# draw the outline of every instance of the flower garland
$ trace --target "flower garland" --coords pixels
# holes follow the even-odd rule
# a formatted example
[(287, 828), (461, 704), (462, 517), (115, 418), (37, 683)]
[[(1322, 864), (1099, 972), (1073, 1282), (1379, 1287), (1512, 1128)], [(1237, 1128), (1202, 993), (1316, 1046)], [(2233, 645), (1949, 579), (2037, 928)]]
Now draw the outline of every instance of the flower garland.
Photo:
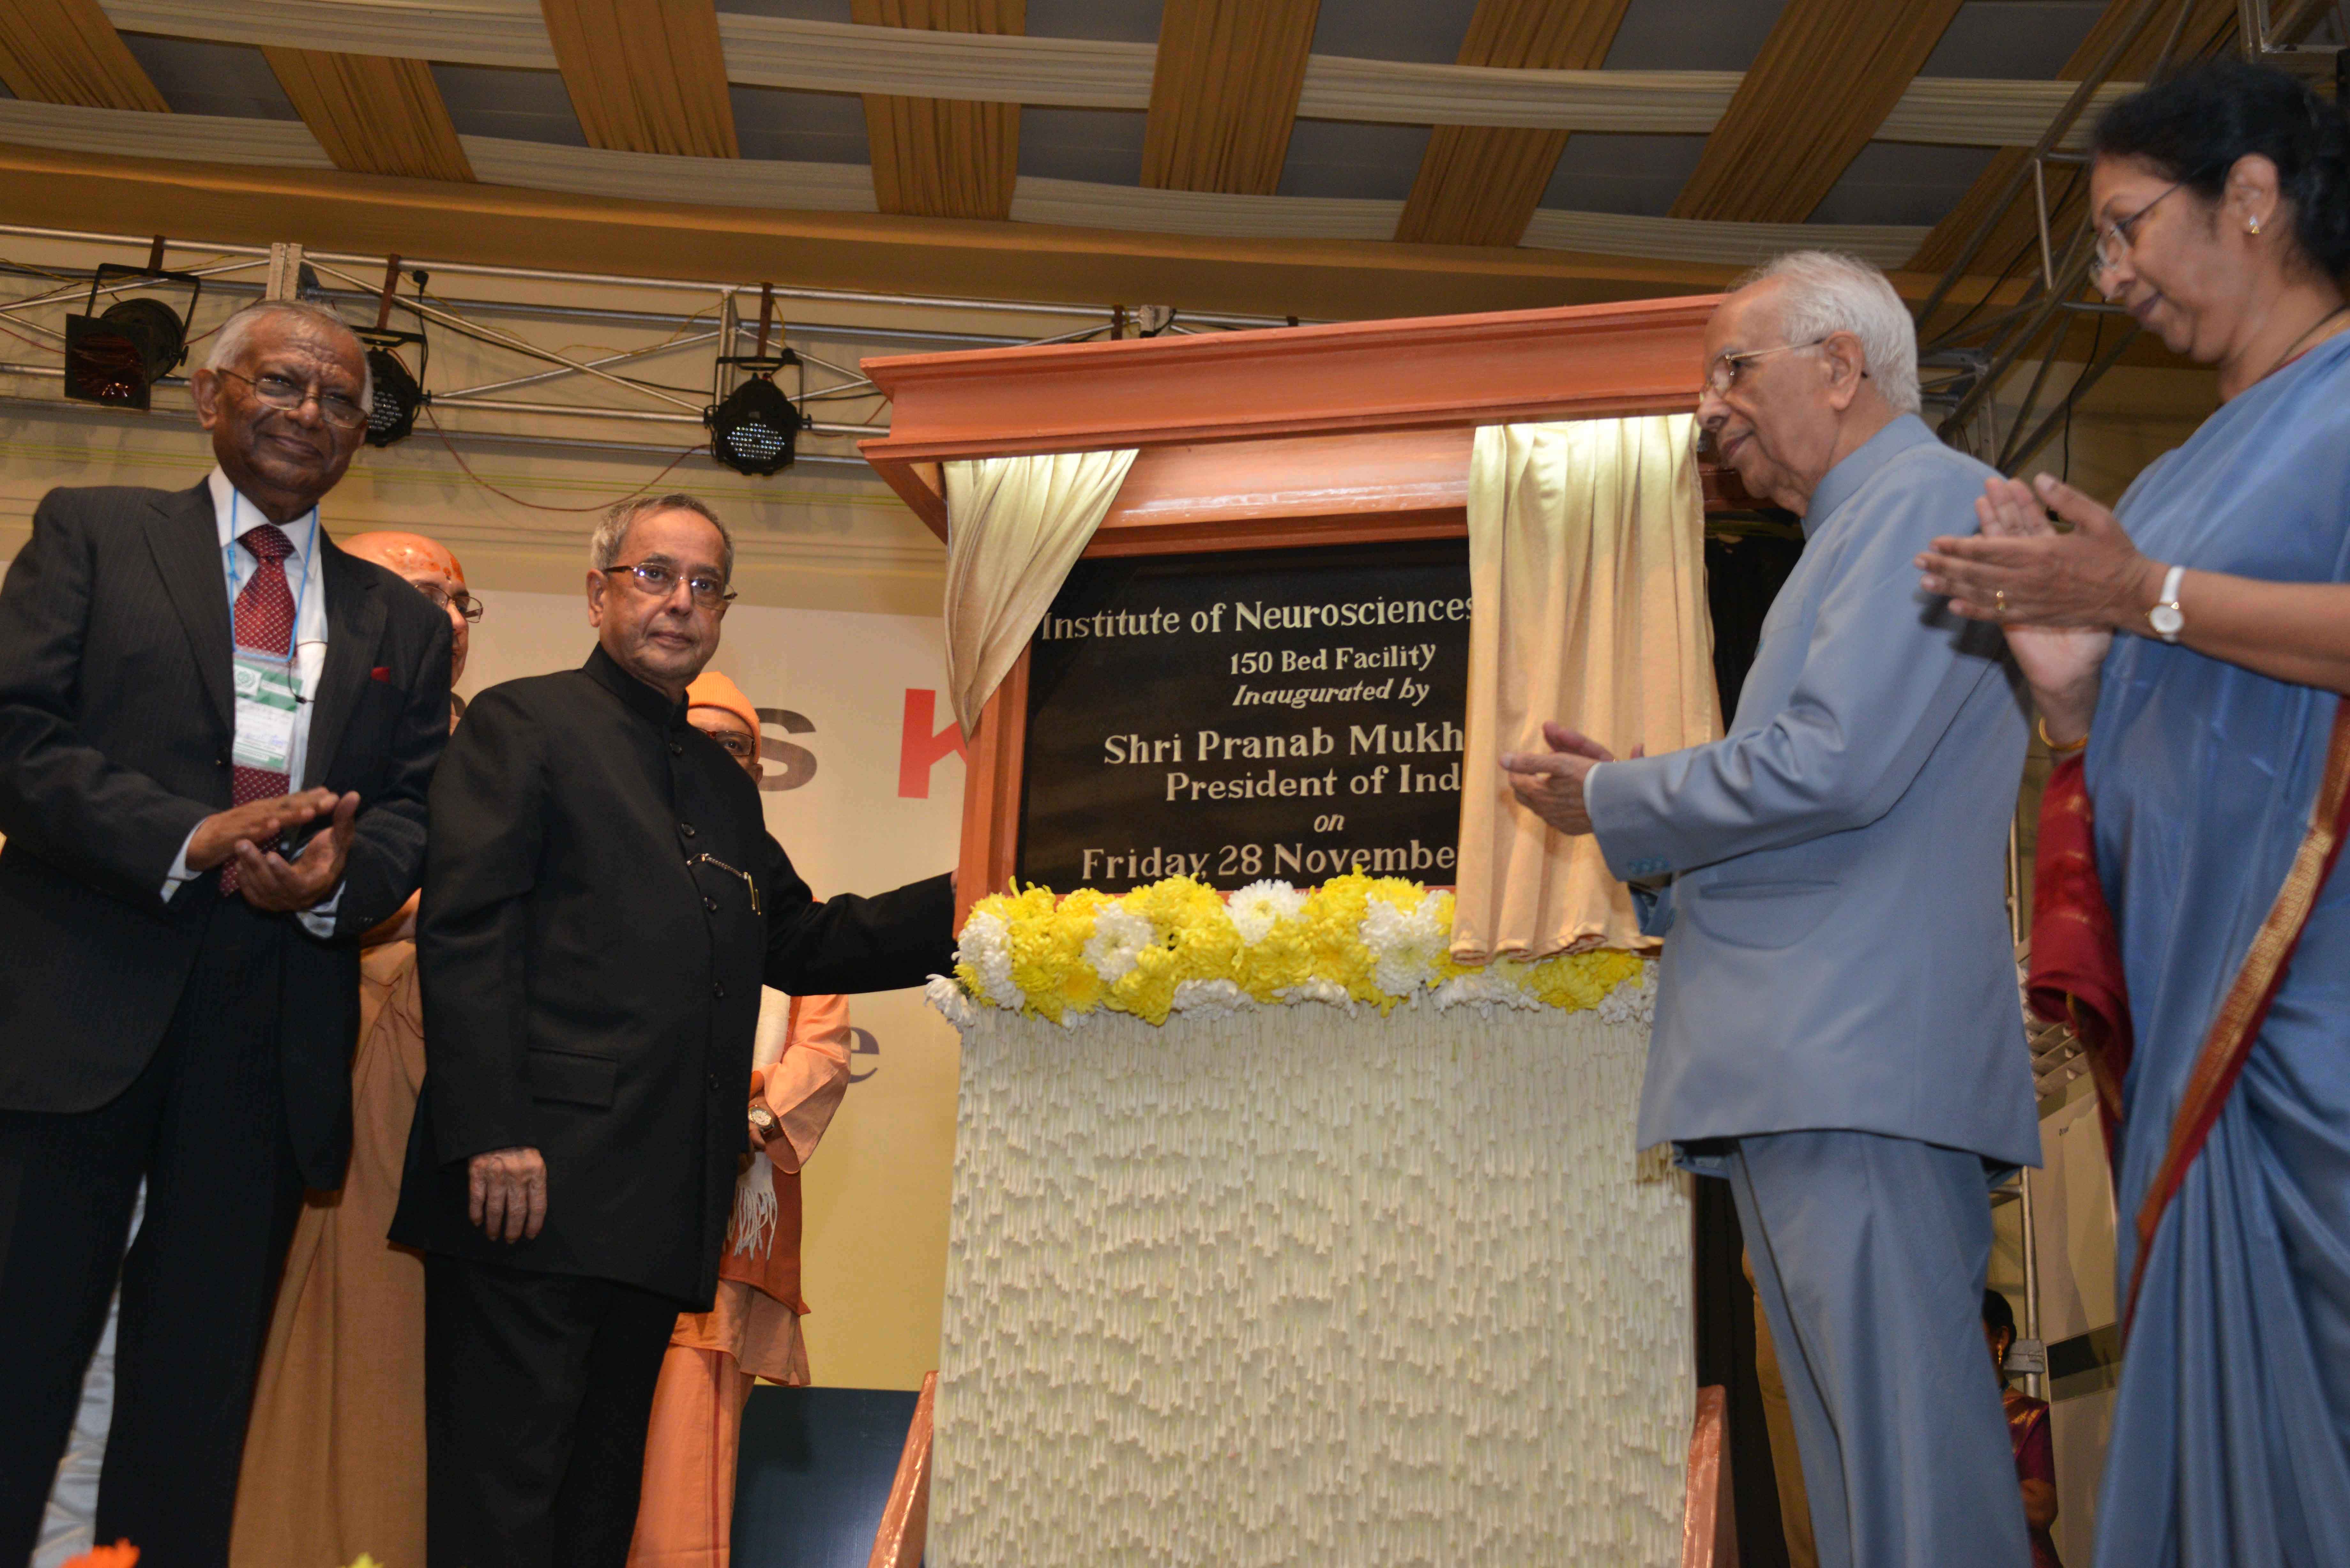
[(1064, 897), (1035, 886), (980, 899), (961, 932), (954, 977), (932, 976), (927, 999), (959, 1027), (976, 1022), (979, 1006), (1024, 1012), (1071, 1027), (1101, 1012), (1125, 1012), (1160, 1025), (1173, 1013), (1212, 1018), (1263, 1005), (1317, 1002), (1353, 1010), (1366, 1004), (1385, 1016), (1399, 1004), (1525, 1009), (1596, 1010), (1608, 1022), (1648, 1022), (1655, 992), (1649, 961), (1622, 950), (1597, 949), (1531, 961), (1503, 959), (1475, 967), (1458, 964), (1449, 955), (1454, 897), (1408, 880), (1348, 873), (1305, 892), (1279, 880), (1253, 883), (1229, 898), (1188, 877), (1172, 877), (1118, 896), (1082, 888)]

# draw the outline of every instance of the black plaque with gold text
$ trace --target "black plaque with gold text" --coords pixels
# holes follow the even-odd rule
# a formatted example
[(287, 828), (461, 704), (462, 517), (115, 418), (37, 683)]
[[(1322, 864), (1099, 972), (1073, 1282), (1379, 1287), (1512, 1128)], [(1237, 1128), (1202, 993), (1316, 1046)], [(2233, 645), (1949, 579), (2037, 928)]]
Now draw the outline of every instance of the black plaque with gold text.
[(1313, 884), (1352, 868), (1446, 885), (1454, 881), (1471, 608), (1466, 540), (1081, 561), (1063, 586), (1033, 644), (1016, 875), (1024, 883), (1118, 891), (1178, 874), (1228, 890), (1266, 877)]

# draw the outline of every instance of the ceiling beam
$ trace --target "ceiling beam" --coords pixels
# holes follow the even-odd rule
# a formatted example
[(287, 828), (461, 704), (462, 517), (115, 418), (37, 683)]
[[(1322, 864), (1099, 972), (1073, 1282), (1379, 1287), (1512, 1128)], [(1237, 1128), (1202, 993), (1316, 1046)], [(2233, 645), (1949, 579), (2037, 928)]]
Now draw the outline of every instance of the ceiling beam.
[[(1440, 125), (1435, 127), (1395, 235), (1399, 241), (1476, 245), (1517, 245), (1550, 181), (1570, 134), (1565, 130)], [(1604, 63), (1629, 0), (1479, 0), (1456, 62), (1461, 66), (1545, 69), (1597, 69)]]
[(651, 258), (674, 257), (689, 275), (904, 294), (1094, 304), (1142, 298), (1192, 310), (1350, 318), (1509, 308), (1718, 291), (1738, 271), (1734, 266), (1555, 251), (1404, 245), (1385, 240), (1278, 240), (1124, 233), (1055, 225), (657, 202), (301, 169), (63, 151), (0, 142), (0, 182), (13, 223), (87, 231), (93, 213), (139, 213), (142, 226), (226, 243), (265, 244), (298, 233), (311, 252), (339, 251), (594, 273), (644, 274)]
[(169, 106), (96, 0), (8, 0), (0, 6), (0, 79), (17, 99), (77, 106), (168, 112)]
[(725, 66), (712, 0), (540, 0), (547, 32), (582, 130), (591, 146), (610, 150), (720, 158), (740, 157)]
[(1276, 193), (1295, 119), (1320, 0), (1165, 0), (1143, 145), (1141, 184), (1153, 188), (1258, 195)]
[[(868, 93), (864, 100), (876, 199), (881, 212), (925, 217), (1005, 219), (1010, 210), (1017, 171), (1020, 105)], [(1025, 33), (1025, 0), (852, 0), (851, 17), (858, 24), (923, 30), (1019, 36)]]
[(338, 168), (356, 172), (469, 182), (475, 178), (429, 67), (424, 61), (265, 46), (263, 52), (290, 101)]
[[(2011, 147), (1999, 151), (1952, 210), (1939, 223), (1909, 263), (1911, 269), (1929, 272), (1946, 271), (1983, 221), (1991, 216), (2018, 170), (2028, 161), (2029, 148)], [(2012, 265), (2028, 271), (2037, 246), (2037, 214), (2028, 185), (2023, 199), (2002, 213), (1991, 237), (1970, 265), (1970, 272), (1994, 274)], [(2173, 57), (2176, 62), (2215, 51), (2232, 36), (2240, 22), (2237, 0), (2182, 0), (2193, 6)], [(2129, 22), (2138, 0), (2109, 0), (2106, 9), (2058, 75), (2060, 80), (2081, 81), (2096, 69)], [(2108, 79), (2118, 81), (2145, 81), (2178, 19), (2178, 3), (2160, 5), (2147, 26), (2126, 49)], [(2051, 242), (2061, 250), (2080, 221), (2080, 192), (2064, 201), (2063, 171), (2050, 171)]]
[(1798, 222), (1807, 218), (1879, 128), (1926, 61), (1959, 7), (1960, 0), (1790, 0), (1705, 145), (1698, 167), (1677, 198), (1669, 215), (1697, 219)]

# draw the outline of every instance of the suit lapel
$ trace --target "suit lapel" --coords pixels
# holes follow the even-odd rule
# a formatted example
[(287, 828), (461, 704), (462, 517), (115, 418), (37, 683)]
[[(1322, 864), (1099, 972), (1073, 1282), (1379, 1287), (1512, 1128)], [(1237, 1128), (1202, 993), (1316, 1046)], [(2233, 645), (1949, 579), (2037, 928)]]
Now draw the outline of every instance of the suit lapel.
[(218, 525), (207, 483), (161, 499), (147, 531), (148, 543), (168, 595), (185, 628), (201, 678), (224, 726), (233, 731), (234, 712), (230, 677), (232, 628), (219, 552)]
[(321, 534), (319, 544), (328, 621), (328, 646), (309, 730), (303, 788), (316, 787), (325, 775), (357, 700), (370, 675), (384, 625), (385, 607), (377, 594), (377, 582)]

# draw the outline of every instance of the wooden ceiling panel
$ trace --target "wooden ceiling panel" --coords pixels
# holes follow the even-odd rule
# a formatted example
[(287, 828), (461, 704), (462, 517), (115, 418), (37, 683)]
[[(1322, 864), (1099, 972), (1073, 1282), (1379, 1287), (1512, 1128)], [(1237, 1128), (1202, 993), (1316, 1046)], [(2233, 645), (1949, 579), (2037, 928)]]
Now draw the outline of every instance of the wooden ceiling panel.
[(1676, 200), (1670, 216), (1707, 220), (1803, 222), (1830, 191), (1908, 88), (1955, 15), (1961, 0), (1790, 0), (1707, 141), (1697, 169)]
[(264, 54), (292, 104), (338, 168), (353, 171), (452, 181), (472, 181), (474, 176), (428, 65), (424, 61), (265, 46)]
[[(1566, 131), (1518, 128), (1436, 126), (1396, 233), (1401, 242), (1515, 246), (1546, 189), (1568, 138)], [(1543, 69), (1597, 69), (1605, 60), (1629, 0), (1480, 0), (1457, 59), (1461, 66)]]
[(1142, 184), (1163, 189), (1271, 196), (1277, 190), (1299, 101), (1320, 0), (1167, 0), (1162, 16), (1142, 154)]
[[(1950, 267), (1981, 223), (1993, 212), (2016, 173), (2028, 161), (2029, 148), (2002, 149), (1954, 208), (1937, 225), (1908, 265), (1912, 270), (1939, 273)], [(2192, 6), (2173, 57), (2186, 59), (2224, 49), (2240, 24), (2236, 0), (2182, 0)], [(2029, 197), (2005, 213), (1969, 270), (1994, 274), (2037, 247), (2036, 215)], [(2132, 20), (2141, 0), (2110, 0), (2104, 12), (2058, 75), (2060, 80), (2081, 81), (2093, 73)], [(2151, 74), (2178, 15), (2178, 4), (2158, 5), (2150, 22), (2124, 52), (2108, 80), (2145, 81)], [(2061, 248), (2080, 221), (2081, 194), (2062, 201), (2063, 171), (2051, 170), (2051, 239)]]
[(21, 99), (89, 107), (168, 112), (169, 106), (96, 0), (5, 0), (0, 6), (0, 77), (14, 96)]
[(728, 158), (740, 156), (713, 0), (540, 0), (547, 31), (580, 126), (590, 146), (627, 151)]
[[(882, 212), (924, 217), (1003, 219), (1009, 215), (1017, 171), (1019, 105), (866, 93), (864, 102), (877, 203)], [(852, 18), (858, 24), (926, 30), (1018, 36), (1024, 34), (1025, 0), (852, 0)]]

